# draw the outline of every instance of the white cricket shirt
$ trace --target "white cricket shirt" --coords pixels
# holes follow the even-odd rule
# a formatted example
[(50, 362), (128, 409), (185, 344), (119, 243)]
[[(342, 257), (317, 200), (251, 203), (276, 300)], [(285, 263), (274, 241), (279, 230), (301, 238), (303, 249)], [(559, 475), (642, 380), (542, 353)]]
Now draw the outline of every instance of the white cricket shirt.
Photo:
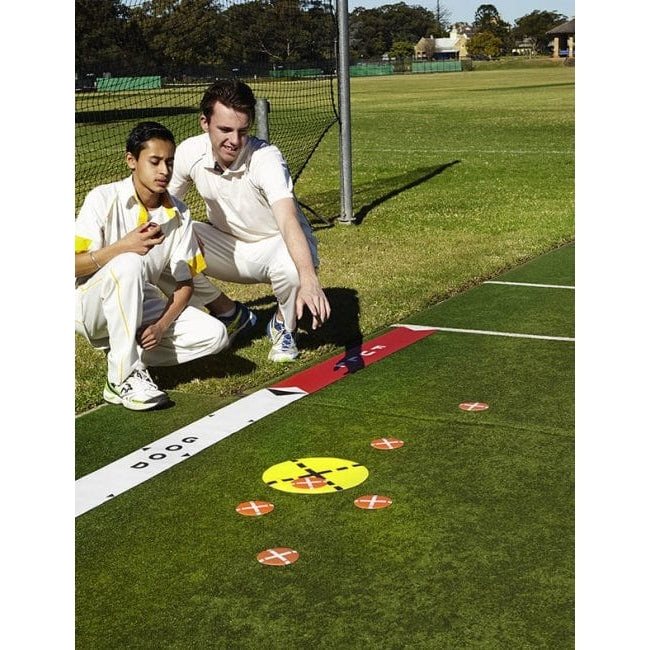
[[(278, 148), (252, 136), (248, 137), (247, 142), (231, 165), (223, 171), (215, 169), (215, 162), (208, 133), (204, 133), (185, 140), (178, 145), (175, 155), (173, 176), (168, 189), (171, 194), (184, 198), (192, 180), (206, 204), (207, 217), (212, 225), (242, 241), (255, 242), (276, 235), (280, 232), (270, 206), (280, 199), (289, 198), (295, 199), (293, 192), (293, 184), (286, 161)], [(296, 206), (301, 225), (307, 233), (312, 229), (296, 202)]]
[[(147, 279), (151, 284), (155, 284), (163, 270), (169, 265), (173, 276), (177, 281), (187, 281), (207, 267), (192, 229), (190, 212), (184, 203), (167, 193), (161, 206), (157, 209), (148, 211), (138, 199), (131, 176), (123, 180), (96, 187), (87, 194), (75, 223), (75, 253), (94, 251), (116, 242), (138, 226), (150, 221), (159, 224), (165, 236), (164, 241), (153, 247), (145, 256)], [(90, 276), (77, 278), (76, 287), (84, 283)]]

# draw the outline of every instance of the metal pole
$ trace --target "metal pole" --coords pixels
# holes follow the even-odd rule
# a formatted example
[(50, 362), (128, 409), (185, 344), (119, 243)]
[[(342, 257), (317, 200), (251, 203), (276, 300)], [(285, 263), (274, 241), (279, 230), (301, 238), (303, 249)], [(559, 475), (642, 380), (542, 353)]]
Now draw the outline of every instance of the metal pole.
[(350, 99), (349, 66), (349, 39), (348, 16), (348, 0), (337, 0), (338, 54), (338, 62), (337, 69), (339, 92), (340, 142), (341, 211), (338, 221), (343, 224), (350, 224), (354, 222), (352, 195), (351, 132)]
[(256, 131), (256, 137), (267, 142), (270, 142), (269, 129), (268, 114), (270, 110), (268, 99), (256, 99), (255, 111)]

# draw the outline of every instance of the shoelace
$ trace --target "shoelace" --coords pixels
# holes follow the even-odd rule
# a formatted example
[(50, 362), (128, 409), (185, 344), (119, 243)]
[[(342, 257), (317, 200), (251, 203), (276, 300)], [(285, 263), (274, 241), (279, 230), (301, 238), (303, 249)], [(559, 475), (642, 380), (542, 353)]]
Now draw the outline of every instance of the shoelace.
[[(136, 378), (143, 383), (149, 388), (156, 390), (159, 390), (150, 376), (147, 370), (141, 370), (137, 369), (131, 374)], [(128, 384), (128, 379), (126, 383)], [(129, 384), (130, 388), (132, 386)]]
[(123, 395), (134, 389), (132, 382), (132, 379), (136, 379), (145, 384), (150, 388), (158, 391), (158, 388), (153, 381), (146, 369), (142, 370), (136, 369), (120, 386), (119, 394)]
[(283, 330), (282, 339), (282, 344), (281, 342), (282, 349), (286, 349), (292, 347), (294, 344), (294, 340), (292, 334), (287, 330)]

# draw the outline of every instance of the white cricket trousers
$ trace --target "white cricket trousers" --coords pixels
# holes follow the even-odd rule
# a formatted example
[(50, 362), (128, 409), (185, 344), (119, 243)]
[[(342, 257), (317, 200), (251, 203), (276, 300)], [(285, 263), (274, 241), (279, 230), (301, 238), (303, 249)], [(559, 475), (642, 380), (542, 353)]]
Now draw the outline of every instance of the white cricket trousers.
[[(281, 234), (255, 242), (245, 242), (219, 230), (208, 223), (193, 221), (194, 234), (201, 240), (207, 268), (200, 274), (194, 277), (194, 292), (190, 304), (200, 308), (218, 297), (222, 292), (203, 276), (209, 276), (221, 281), (245, 284), (269, 283), (277, 300), (287, 329), (293, 331), (297, 328), (296, 299), (300, 286), (298, 273)], [(305, 232), (315, 266), (318, 269), (318, 259), (316, 251), (316, 240), (310, 232)], [(165, 294), (170, 294), (172, 277), (164, 272), (158, 284)]]
[(145, 350), (136, 343), (136, 332), (141, 325), (158, 320), (168, 302), (156, 287), (146, 281), (144, 257), (134, 253), (125, 253), (117, 256), (96, 272), (87, 282), (76, 289), (75, 331), (85, 337), (94, 348), (107, 350), (108, 380), (115, 385), (122, 383), (135, 369), (143, 369), (149, 366), (168, 366), (180, 364), (207, 355), (217, 353), (228, 346), (228, 337), (225, 325), (202, 310), (189, 306), (182, 312), (165, 333), (159, 345), (150, 350)]

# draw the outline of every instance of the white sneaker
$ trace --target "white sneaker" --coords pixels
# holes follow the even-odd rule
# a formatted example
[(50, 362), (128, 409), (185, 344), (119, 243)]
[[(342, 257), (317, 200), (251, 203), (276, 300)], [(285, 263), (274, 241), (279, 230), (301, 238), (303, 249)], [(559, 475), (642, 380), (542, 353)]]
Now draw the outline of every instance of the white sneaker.
[(271, 361), (278, 362), (290, 362), (296, 360), (299, 355), (294, 333), (286, 329), (283, 322), (278, 321), (275, 313), (267, 326), (267, 335), (272, 343), (272, 347), (269, 353), (268, 357)]
[(116, 386), (112, 384), (107, 380), (103, 391), (103, 399), (112, 404), (121, 404), (129, 410), (147, 410), (166, 403), (169, 399), (166, 393), (159, 390), (146, 369), (135, 369), (125, 381)]

